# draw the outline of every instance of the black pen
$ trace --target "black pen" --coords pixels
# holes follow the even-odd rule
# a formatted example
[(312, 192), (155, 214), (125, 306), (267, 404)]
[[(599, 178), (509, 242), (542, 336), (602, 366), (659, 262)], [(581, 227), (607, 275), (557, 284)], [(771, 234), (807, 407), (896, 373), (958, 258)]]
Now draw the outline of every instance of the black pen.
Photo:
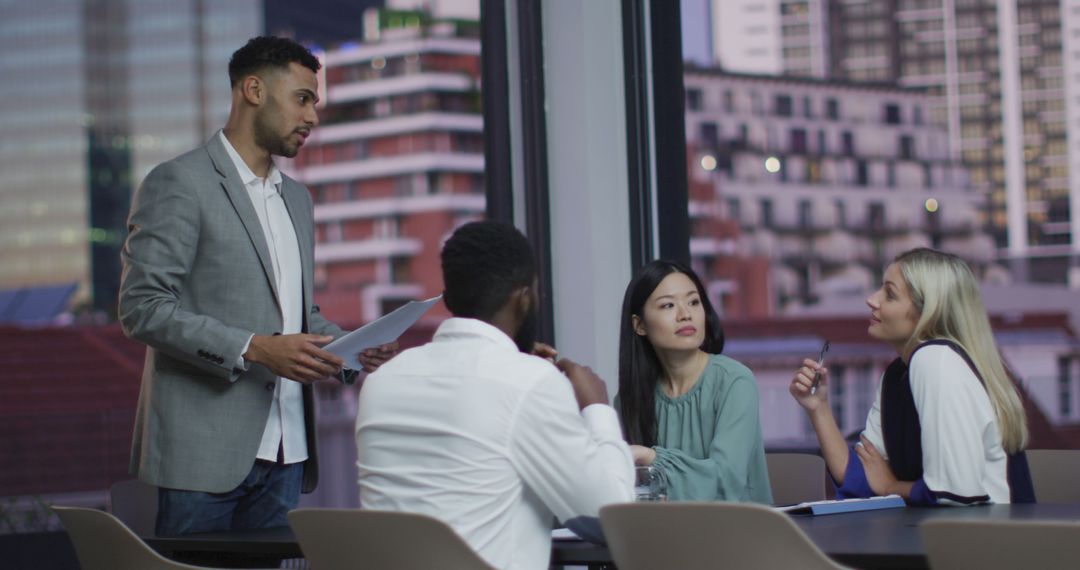
[(825, 357), (829, 349), (830, 345), (829, 341), (826, 340), (821, 349), (818, 361), (819, 367), (814, 376), (810, 391), (810, 394), (816, 394), (816, 391), (820, 383), (821, 376), (820, 372), (820, 368), (823, 367)]

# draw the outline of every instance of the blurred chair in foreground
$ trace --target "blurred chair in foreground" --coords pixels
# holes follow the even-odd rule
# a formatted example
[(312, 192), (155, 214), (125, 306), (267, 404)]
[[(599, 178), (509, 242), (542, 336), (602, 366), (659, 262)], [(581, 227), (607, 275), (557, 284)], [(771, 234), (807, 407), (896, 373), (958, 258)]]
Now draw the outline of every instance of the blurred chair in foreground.
[(1057, 569), (1080, 567), (1080, 522), (1062, 521), (994, 521), (953, 519), (948, 520), (930, 520), (920, 524), (919, 529), (929, 559), (930, 567), (936, 570), (964, 569), (999, 570), (1022, 568)]
[(121, 521), (138, 536), (153, 536), (158, 507), (158, 492), (157, 487), (136, 479), (116, 482), (110, 487), (110, 506), (109, 511)]
[(112, 515), (100, 510), (76, 507), (62, 507), (56, 506), (52, 508), (65, 527), (74, 545), (82, 570), (200, 570), (206, 567), (188, 565), (166, 559), (148, 546), (118, 519)]
[(773, 504), (782, 506), (826, 499), (826, 466), (823, 458), (819, 455), (803, 453), (766, 453), (767, 468), (773, 497)]
[(1026, 454), (1034, 488), (1036, 500), (1040, 503), (1080, 503), (1080, 486), (1076, 483), (1080, 476), (1080, 450), (1036, 450), (1028, 449)]
[(291, 511), (288, 516), (290, 524), (311, 567), (316, 570), (350, 570), (358, 567), (403, 570), (488, 570), (492, 569), (448, 525), (431, 517), (417, 514), (356, 509), (327, 509), (309, 508)]
[(658, 568), (700, 569), (735, 568), (742, 570), (770, 570), (780, 568), (798, 568), (806, 570), (834, 570), (842, 568), (821, 552), (787, 515), (762, 505), (742, 503), (631, 503), (607, 506), (601, 509), (600, 518), (606, 539), (616, 565), (621, 570), (654, 570)]

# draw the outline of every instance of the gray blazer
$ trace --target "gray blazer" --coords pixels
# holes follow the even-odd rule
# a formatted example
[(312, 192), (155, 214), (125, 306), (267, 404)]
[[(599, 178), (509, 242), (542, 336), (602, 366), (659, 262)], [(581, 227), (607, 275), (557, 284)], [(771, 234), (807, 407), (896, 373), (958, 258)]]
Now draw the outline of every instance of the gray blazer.
[[(271, 407), (275, 375), (259, 364), (245, 371), (235, 368), (250, 334), (268, 335), (280, 331), (282, 326), (270, 253), (252, 201), (217, 134), (206, 145), (156, 167), (135, 194), (128, 223), (129, 235), (122, 253), (123, 267), (119, 299), (119, 316), (126, 335), (148, 345), (135, 423), (130, 468), (142, 480), (161, 487), (208, 492), (224, 492), (239, 486), (253, 465)], [(305, 332), (340, 336), (344, 331), (325, 319), (313, 303), (313, 206), (306, 187), (284, 176), (281, 189), (300, 247)], [(314, 490), (318, 476), (312, 388), (305, 385), (303, 392), (309, 458), (304, 467), (303, 492)]]

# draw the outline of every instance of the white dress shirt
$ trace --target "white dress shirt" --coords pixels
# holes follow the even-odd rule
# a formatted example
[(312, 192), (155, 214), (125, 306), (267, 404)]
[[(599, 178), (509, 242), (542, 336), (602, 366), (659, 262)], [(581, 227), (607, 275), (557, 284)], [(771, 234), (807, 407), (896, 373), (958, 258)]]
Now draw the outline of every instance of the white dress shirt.
[(423, 513), (445, 521), (490, 564), (501, 569), (548, 569), (553, 514), (563, 521), (580, 515), (597, 516), (602, 505), (633, 500), (633, 461), (614, 410), (608, 405), (592, 405), (579, 412), (570, 382), (548, 360), (521, 353), (507, 334), (480, 320), (452, 318), (442, 322), (431, 343), (399, 354), (366, 379), (360, 394), (356, 428), (360, 499), (363, 508)]
[[(281, 335), (301, 333), (303, 312), (301, 279), (302, 271), (298, 242), (292, 221), (281, 194), (282, 177), (278, 169), (272, 163), (266, 179), (260, 178), (252, 172), (222, 131), (219, 135), (251, 199), (265, 237), (272, 263), (282, 320)], [(302, 387), (300, 383), (279, 377), (276, 381), (274, 396), (257, 456), (259, 460), (276, 461), (280, 442), (286, 465), (306, 460), (308, 456), (304, 417)]]
[[(920, 347), (909, 360), (909, 381), (921, 428), (921, 442), (923, 458), (923, 479), (930, 491), (961, 497), (989, 496), (993, 503), (1010, 503), (1010, 489), (1007, 479), (1007, 455), (1003, 448), (996, 416), (986, 390), (963, 358), (949, 347), (940, 344)], [(888, 458), (882, 433), (881, 414), (881, 387), (868, 416), (864, 434), (884, 457)], [(949, 499), (938, 499), (941, 504), (951, 503)]]

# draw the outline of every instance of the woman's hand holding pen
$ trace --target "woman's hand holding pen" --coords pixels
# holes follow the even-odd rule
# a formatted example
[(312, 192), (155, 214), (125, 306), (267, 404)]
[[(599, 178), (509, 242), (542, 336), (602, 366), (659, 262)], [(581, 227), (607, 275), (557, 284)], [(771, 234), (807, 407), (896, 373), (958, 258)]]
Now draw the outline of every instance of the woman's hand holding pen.
[[(803, 361), (803, 365), (796, 373), (789, 387), (789, 391), (798, 403), (802, 407), (808, 412), (813, 413), (823, 407), (827, 408), (828, 379), (828, 369), (818, 362), (808, 358)], [(817, 389), (813, 390), (816, 375), (818, 378)]]

